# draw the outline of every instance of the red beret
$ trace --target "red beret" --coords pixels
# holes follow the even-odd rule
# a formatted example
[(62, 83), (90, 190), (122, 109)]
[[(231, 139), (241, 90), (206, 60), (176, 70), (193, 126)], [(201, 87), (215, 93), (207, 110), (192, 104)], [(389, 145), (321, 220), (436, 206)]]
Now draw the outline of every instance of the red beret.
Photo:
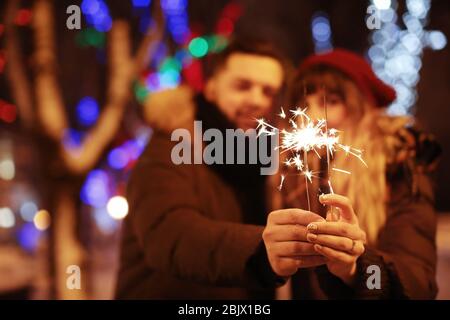
[(313, 66), (320, 65), (327, 65), (338, 69), (352, 79), (364, 95), (377, 107), (384, 107), (392, 103), (396, 97), (396, 92), (392, 87), (386, 84), (377, 77), (370, 66), (365, 59), (354, 53), (343, 49), (334, 49), (333, 51), (322, 54), (310, 56), (303, 61), (299, 68), (299, 73), (302, 74), (304, 73)]

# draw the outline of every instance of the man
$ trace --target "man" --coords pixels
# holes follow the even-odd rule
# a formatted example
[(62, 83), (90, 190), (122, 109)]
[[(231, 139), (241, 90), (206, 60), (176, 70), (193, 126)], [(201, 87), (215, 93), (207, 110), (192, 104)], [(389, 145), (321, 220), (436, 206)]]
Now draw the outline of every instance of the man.
[[(193, 133), (194, 120), (202, 121), (203, 130), (214, 128), (224, 132), (226, 128), (243, 129), (255, 128), (255, 119), (269, 116), (283, 86), (286, 73), (285, 61), (270, 44), (247, 39), (233, 42), (217, 57), (202, 94), (194, 95), (190, 89), (182, 87), (153, 95), (146, 106), (147, 118), (154, 131), (151, 141), (139, 161), (130, 179), (127, 197), (130, 205), (130, 212), (124, 225), (120, 268), (116, 298), (197, 299), (222, 299), (273, 298), (275, 288), (285, 282), (286, 278), (296, 272), (298, 267), (322, 264), (324, 259), (315, 254), (310, 243), (279, 245), (280, 237), (288, 240), (292, 231), (296, 233), (292, 239), (300, 238), (305, 241), (305, 227), (309, 222), (324, 220), (317, 215), (294, 209), (272, 214), (263, 243), (262, 235), (266, 224), (268, 208), (265, 203), (265, 177), (260, 174), (260, 164), (174, 164), (171, 154), (176, 143), (171, 141), (171, 132), (182, 127)], [(300, 261), (297, 257), (306, 252), (313, 255)]]

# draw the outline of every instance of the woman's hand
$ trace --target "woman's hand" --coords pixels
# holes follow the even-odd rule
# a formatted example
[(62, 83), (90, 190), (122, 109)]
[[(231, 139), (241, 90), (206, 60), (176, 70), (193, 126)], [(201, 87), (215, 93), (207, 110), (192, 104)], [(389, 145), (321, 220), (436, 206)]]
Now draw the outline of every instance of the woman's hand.
[(297, 272), (298, 268), (306, 268), (325, 264), (326, 260), (321, 254), (315, 251), (314, 246), (306, 240), (307, 231), (306, 226), (312, 222), (324, 222), (325, 220), (317, 214), (299, 209), (285, 209), (273, 211), (269, 214), (266, 226), (263, 233), (263, 238), (269, 261), (274, 272), (280, 276), (286, 277), (292, 275)]
[(351, 204), (348, 198), (335, 194), (322, 195), (319, 199), (322, 204), (332, 206), (334, 210), (340, 210), (340, 217), (338, 221), (315, 222), (310, 223), (307, 227), (307, 240), (314, 245), (314, 250), (327, 258), (327, 266), (330, 272), (341, 279), (348, 285), (352, 284), (356, 274), (356, 262), (358, 258), (365, 250), (364, 245), (366, 241), (366, 234), (359, 226), (358, 220), (354, 212)]

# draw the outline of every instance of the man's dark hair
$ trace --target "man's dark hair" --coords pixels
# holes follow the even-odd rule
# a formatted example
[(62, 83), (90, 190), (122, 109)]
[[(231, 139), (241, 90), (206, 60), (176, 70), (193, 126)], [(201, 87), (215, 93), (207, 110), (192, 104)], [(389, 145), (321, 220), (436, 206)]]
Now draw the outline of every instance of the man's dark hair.
[(240, 36), (231, 39), (225, 49), (218, 53), (211, 55), (206, 62), (205, 73), (207, 79), (214, 75), (217, 71), (225, 65), (228, 59), (232, 54), (237, 53), (251, 54), (256, 55), (270, 57), (280, 62), (286, 75), (289, 68), (289, 64), (288, 60), (282, 51), (275, 46), (273, 42), (261, 38), (244, 36)]

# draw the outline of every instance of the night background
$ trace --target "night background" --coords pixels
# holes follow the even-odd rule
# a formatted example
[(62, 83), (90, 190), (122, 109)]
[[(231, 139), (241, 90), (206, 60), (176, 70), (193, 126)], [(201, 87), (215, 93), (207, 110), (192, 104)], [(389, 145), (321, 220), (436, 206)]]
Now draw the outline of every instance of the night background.
[[(197, 89), (201, 88), (208, 56), (223, 49), (232, 34), (259, 34), (271, 40), (288, 55), (294, 65), (310, 54), (324, 52), (334, 47), (350, 49), (366, 57), (379, 77), (395, 87), (398, 98), (389, 109), (390, 114), (415, 114), (421, 129), (436, 136), (444, 151), (436, 175), (439, 218), (437, 242), (439, 298), (450, 299), (450, 141), (449, 121), (450, 117), (450, 3), (446, 0), (307, 1), (289, 0), (243, 0), (239, 1), (205, 0), (141, 0), (27, 1), (5, 0), (0, 3), (0, 296), (36, 299), (109, 299), (113, 297), (121, 223), (127, 212), (125, 189), (130, 172), (152, 133), (152, 129), (146, 125), (144, 101), (154, 92), (186, 83)], [(82, 290), (66, 290), (67, 265), (80, 265), (82, 272)], [(81, 7), (81, 29), (69, 30), (65, 24), (70, 14), (65, 11), (71, 4)], [(380, 18), (379, 29), (369, 29), (370, 15), (375, 13)]]

